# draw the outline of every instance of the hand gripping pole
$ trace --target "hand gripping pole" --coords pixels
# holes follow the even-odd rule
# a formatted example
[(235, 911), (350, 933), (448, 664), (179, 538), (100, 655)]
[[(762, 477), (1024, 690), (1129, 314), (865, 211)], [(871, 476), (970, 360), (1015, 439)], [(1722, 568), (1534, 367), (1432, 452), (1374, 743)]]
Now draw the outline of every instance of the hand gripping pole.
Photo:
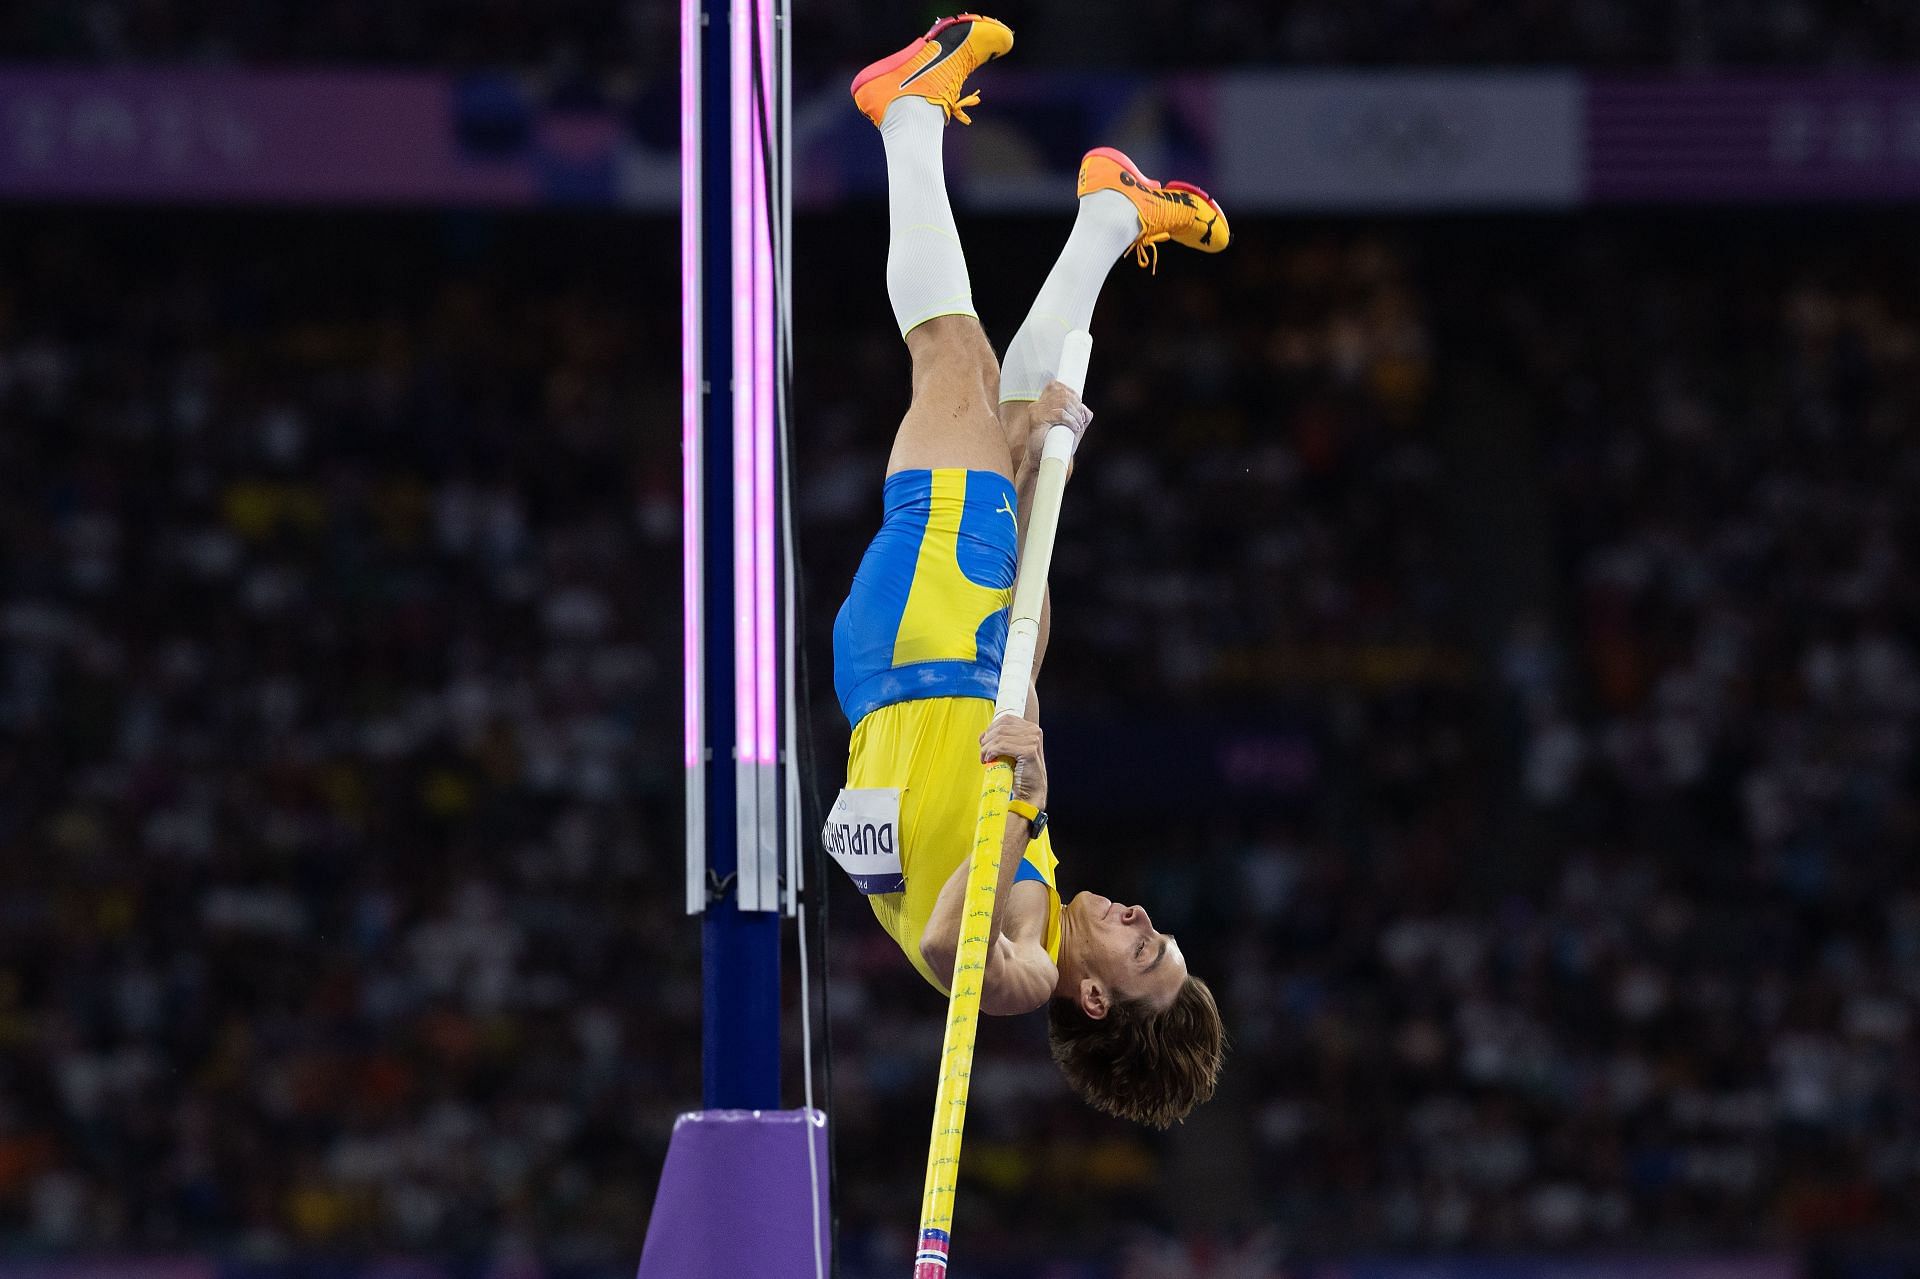
[[(1012, 761), (1000, 758), (987, 766), (980, 802), (941, 1056), (941, 1068), (927, 1166), (914, 1279), (944, 1279), (947, 1267), (955, 1192), (986, 958), (1013, 774)], [(1046, 438), (1019, 563), (994, 715), (1024, 715), (1061, 505), (1076, 438), (1069, 426), (1053, 425)], [(1083, 390), (1091, 352), (1091, 336), (1083, 330), (1067, 335), (1057, 378), (1077, 393)]]

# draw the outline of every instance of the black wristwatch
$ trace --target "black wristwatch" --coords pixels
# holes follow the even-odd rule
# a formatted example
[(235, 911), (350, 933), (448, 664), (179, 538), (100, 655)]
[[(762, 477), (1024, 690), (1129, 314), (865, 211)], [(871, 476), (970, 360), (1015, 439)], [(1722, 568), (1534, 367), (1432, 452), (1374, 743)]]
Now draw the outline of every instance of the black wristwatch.
[(1048, 824), (1048, 814), (1025, 800), (1009, 800), (1008, 810), (1025, 818), (1029, 826), (1029, 842), (1038, 839)]

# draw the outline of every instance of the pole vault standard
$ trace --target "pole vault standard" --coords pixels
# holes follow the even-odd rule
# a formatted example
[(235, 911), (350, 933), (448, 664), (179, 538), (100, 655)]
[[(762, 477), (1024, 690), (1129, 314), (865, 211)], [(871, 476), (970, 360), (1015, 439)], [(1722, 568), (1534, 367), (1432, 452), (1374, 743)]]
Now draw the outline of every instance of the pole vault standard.
[(788, 473), (781, 423), (788, 419), (790, 213), (787, 0), (680, 0), (683, 536), (686, 909), (703, 917), (703, 1109), (678, 1117), (643, 1248), (638, 1279), (736, 1279), (745, 1275), (825, 1276), (830, 1251), (825, 1114), (812, 1108), (780, 1110), (781, 916), (795, 914), (801, 876), (793, 674), (794, 628)]
[[(914, 1279), (943, 1279), (947, 1271), (954, 1201), (982, 990), (1013, 772), (1011, 760), (997, 759), (986, 767), (965, 894), (962, 930), (955, 961), (927, 1165)], [(1017, 572), (1010, 623), (996, 697), (995, 716), (1025, 714), (1048, 575), (1075, 436), (1070, 428), (1057, 424), (1048, 431)], [(1076, 330), (1067, 336), (1057, 379), (1078, 393), (1083, 390), (1091, 353), (1091, 336)]]

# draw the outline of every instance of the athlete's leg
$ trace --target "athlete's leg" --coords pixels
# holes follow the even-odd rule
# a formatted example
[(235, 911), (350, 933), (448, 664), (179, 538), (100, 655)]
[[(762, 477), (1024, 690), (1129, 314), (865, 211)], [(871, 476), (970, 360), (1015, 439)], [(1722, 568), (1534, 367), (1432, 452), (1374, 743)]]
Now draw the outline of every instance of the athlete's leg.
[(1000, 393), (1003, 430), (1010, 450), (1019, 458), (1037, 426), (1027, 408), (1056, 374), (1067, 333), (1088, 327), (1102, 285), (1114, 261), (1130, 247), (1139, 252), (1141, 265), (1157, 264), (1159, 244), (1170, 242), (1210, 253), (1220, 252), (1229, 244), (1230, 230), (1221, 207), (1199, 188), (1183, 182), (1161, 183), (1145, 176), (1126, 155), (1103, 146), (1085, 154), (1078, 175), (1079, 212), (1067, 243), (1006, 354)]
[[(1229, 243), (1229, 229), (1219, 205), (1197, 187), (1178, 182), (1165, 186), (1143, 175), (1126, 155), (1104, 146), (1084, 155), (1077, 181), (1079, 208), (1070, 237), (1007, 352), (1001, 379), (999, 412), (1004, 443), (1015, 462), (1022, 528), (1032, 500), (1035, 467), (1043, 424), (1034, 411), (1035, 403), (1057, 374), (1067, 334), (1089, 327), (1098, 297), (1111, 266), (1130, 247), (1140, 253), (1141, 265), (1157, 264), (1158, 244), (1170, 241), (1207, 252), (1219, 252)], [(1036, 679), (1051, 634), (1051, 591), (1043, 600), (1035, 662)]]
[[(1035, 487), (1039, 436), (1031, 408), (1044, 389), (1056, 377), (1067, 334), (1088, 327), (1102, 285), (1111, 267), (1138, 234), (1139, 220), (1131, 201), (1117, 192), (1099, 189), (1081, 197), (1075, 224), (1063, 249), (1009, 348), (1000, 379), (998, 415), (1002, 446), (1014, 463), (1020, 524), (1023, 534)], [(1033, 679), (1037, 682), (1047, 652), (1051, 629), (1051, 589), (1044, 594), (1033, 663)], [(1028, 717), (1037, 720), (1037, 698), (1030, 695)]]
[(1006, 447), (1017, 460), (1024, 456), (1032, 430), (1027, 407), (1056, 375), (1066, 336), (1076, 330), (1089, 328), (1100, 290), (1111, 267), (1140, 233), (1139, 217), (1132, 202), (1118, 191), (1100, 188), (1081, 197), (1074, 226), (1061, 253), (1042, 286), (1026, 318), (1008, 348), (1000, 381), (999, 410)]
[(966, 262), (947, 195), (943, 165), (944, 113), (935, 103), (904, 95), (890, 104), (881, 127), (888, 165), (890, 236), (887, 275), (889, 295), (912, 360), (912, 402), (896, 434), (887, 471), (945, 467), (993, 470), (1012, 478), (1011, 459), (996, 419), (999, 367), (974, 311)]
[(943, 160), (944, 131), (949, 120), (971, 123), (966, 110), (980, 100), (966, 85), (974, 69), (1005, 54), (1013, 44), (1012, 30), (994, 19), (970, 14), (936, 22), (923, 38), (863, 69), (852, 84), (855, 104), (881, 131), (888, 169), (890, 233), (887, 279), (894, 314), (913, 361), (912, 404), (897, 433), (887, 474), (909, 469), (958, 468), (993, 470), (1011, 478), (1012, 470), (997, 422), (998, 366), (977, 320), (965, 261), (946, 190)]

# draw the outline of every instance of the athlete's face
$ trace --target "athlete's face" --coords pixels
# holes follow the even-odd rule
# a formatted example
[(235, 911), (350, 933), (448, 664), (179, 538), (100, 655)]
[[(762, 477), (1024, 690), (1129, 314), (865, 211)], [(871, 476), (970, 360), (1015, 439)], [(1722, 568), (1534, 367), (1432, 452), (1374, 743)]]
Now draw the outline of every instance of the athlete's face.
[(1146, 999), (1158, 1010), (1170, 1006), (1188, 976), (1187, 963), (1176, 939), (1155, 929), (1146, 908), (1118, 903), (1109, 898), (1082, 891), (1069, 904), (1081, 943), (1081, 958), (1088, 974), (1104, 985), (1114, 1000)]

